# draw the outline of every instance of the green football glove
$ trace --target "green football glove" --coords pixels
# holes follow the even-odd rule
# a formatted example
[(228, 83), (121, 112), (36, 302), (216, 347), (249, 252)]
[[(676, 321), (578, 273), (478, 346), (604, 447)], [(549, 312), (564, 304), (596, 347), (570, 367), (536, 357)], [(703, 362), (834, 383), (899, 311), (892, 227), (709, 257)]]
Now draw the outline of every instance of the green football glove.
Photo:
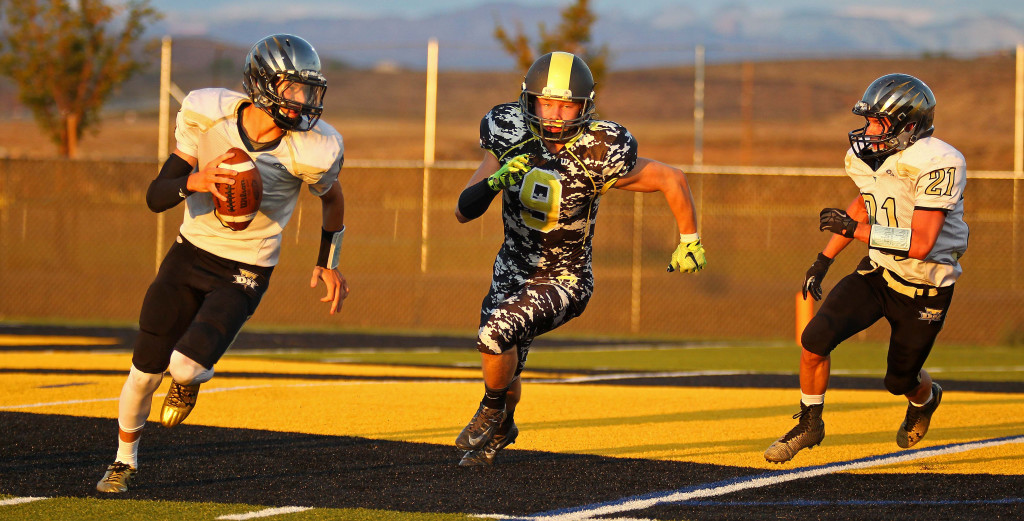
[(487, 183), (490, 188), (495, 191), (499, 191), (508, 187), (518, 184), (522, 178), (532, 167), (529, 163), (530, 158), (530, 154), (522, 154), (511, 159), (495, 172), (487, 179)]
[(706, 261), (704, 249), (699, 238), (690, 242), (685, 242), (681, 241), (672, 255), (667, 271), (672, 272), (677, 270), (688, 273), (694, 273), (698, 272), (706, 266)]

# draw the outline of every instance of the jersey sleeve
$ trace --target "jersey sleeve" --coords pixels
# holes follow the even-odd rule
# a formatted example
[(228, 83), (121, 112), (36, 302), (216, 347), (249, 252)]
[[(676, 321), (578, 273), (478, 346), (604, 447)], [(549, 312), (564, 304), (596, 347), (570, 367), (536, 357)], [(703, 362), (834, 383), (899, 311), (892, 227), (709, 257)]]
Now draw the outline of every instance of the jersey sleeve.
[(181, 107), (176, 116), (175, 137), (178, 149), (192, 157), (198, 157), (198, 146), (199, 136), (202, 131), (202, 127), (201, 122), (202, 118), (197, 111), (197, 98), (201, 95), (201, 91), (194, 91), (189, 93), (183, 101)]
[(525, 124), (517, 104), (507, 103), (495, 107), (482, 118), (480, 125), (480, 147), (490, 152), (500, 161), (512, 148), (514, 144), (520, 143), (525, 135), (526, 129)]
[(294, 155), (292, 173), (308, 186), (309, 191), (314, 195), (321, 196), (325, 194), (338, 178), (344, 157), (344, 145), (341, 135), (332, 127), (321, 120), (313, 130), (301, 133), (294, 133)]
[(332, 166), (329, 170), (325, 172), (318, 178), (317, 182), (308, 185), (309, 192), (318, 197), (323, 196), (339, 178), (341, 169), (344, 162), (344, 155), (342, 154)]
[(638, 144), (635, 138), (623, 126), (615, 125), (614, 132), (609, 132), (608, 150), (605, 167), (603, 172), (606, 182), (617, 179), (631, 172), (637, 163), (638, 155)]
[(193, 157), (199, 158), (200, 140), (203, 134), (208, 132), (225, 119), (233, 115), (241, 103), (247, 100), (244, 96), (236, 92), (221, 88), (206, 88), (192, 91), (186, 96), (176, 117), (175, 136), (178, 149)]
[(914, 203), (916, 208), (942, 210), (951, 211), (962, 198), (966, 184), (966, 167), (965, 162), (956, 158), (947, 157), (935, 162), (923, 169), (916, 182)]

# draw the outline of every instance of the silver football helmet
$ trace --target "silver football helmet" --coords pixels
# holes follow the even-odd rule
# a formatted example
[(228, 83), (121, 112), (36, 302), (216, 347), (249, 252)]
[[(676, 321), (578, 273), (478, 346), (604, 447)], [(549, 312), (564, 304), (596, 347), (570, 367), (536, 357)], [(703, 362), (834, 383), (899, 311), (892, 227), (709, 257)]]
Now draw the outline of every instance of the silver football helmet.
[(286, 34), (275, 34), (264, 38), (255, 44), (248, 53), (243, 69), (243, 85), (246, 93), (255, 105), (271, 116), (280, 128), (291, 131), (308, 131), (317, 123), (323, 111), (323, 101), (327, 83), (321, 71), (321, 62), (315, 49), (305, 40), (297, 36)]
[(920, 139), (931, 135), (934, 130), (933, 124), (936, 101), (931, 89), (921, 80), (906, 74), (888, 74), (877, 79), (870, 84), (861, 99), (853, 107), (852, 112), (859, 116), (881, 119), (888, 130), (880, 134), (867, 134), (868, 125), (849, 132), (850, 143), (855, 154), (861, 159), (879, 164), (889, 155), (905, 149)]

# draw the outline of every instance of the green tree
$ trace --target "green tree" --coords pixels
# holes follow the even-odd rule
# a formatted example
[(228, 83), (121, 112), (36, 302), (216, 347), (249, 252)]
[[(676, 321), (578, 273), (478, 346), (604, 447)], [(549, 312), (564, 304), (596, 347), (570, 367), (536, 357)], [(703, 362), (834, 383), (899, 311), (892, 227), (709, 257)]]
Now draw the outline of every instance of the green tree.
[(31, 110), (39, 127), (50, 136), (64, 157), (74, 157), (78, 136), (85, 130), (98, 124), (100, 110), (114, 89), (140, 70), (144, 64), (133, 56), (147, 24), (162, 17), (149, 4), (149, 0), (131, 0), (108, 5), (102, 0), (0, 0), (0, 74), (11, 78), (18, 87), (20, 101)]
[(591, 29), (597, 17), (591, 8), (589, 0), (576, 0), (561, 10), (559, 24), (550, 32), (545, 23), (539, 23), (538, 40), (535, 44), (531, 43), (524, 30), (521, 22), (516, 22), (516, 34), (511, 36), (501, 25), (496, 25), (494, 35), (505, 51), (516, 59), (518, 67), (525, 73), (538, 57), (549, 52), (562, 51), (573, 53), (584, 59), (593, 73), (595, 81), (599, 83), (606, 70), (609, 52), (606, 45), (596, 46), (591, 43)]

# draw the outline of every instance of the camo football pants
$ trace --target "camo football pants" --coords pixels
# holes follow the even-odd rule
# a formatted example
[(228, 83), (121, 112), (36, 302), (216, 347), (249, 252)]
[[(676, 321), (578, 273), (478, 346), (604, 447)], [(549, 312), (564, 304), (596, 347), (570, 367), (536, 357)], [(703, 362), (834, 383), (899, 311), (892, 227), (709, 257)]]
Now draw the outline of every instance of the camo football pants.
[(507, 293), (494, 285), (483, 301), (477, 347), (483, 353), (498, 354), (518, 346), (518, 364), (514, 375), (518, 375), (523, 371), (530, 346), (534, 338), (559, 327), (583, 312), (590, 298), (590, 292), (582, 289), (570, 289), (557, 284), (531, 282)]

